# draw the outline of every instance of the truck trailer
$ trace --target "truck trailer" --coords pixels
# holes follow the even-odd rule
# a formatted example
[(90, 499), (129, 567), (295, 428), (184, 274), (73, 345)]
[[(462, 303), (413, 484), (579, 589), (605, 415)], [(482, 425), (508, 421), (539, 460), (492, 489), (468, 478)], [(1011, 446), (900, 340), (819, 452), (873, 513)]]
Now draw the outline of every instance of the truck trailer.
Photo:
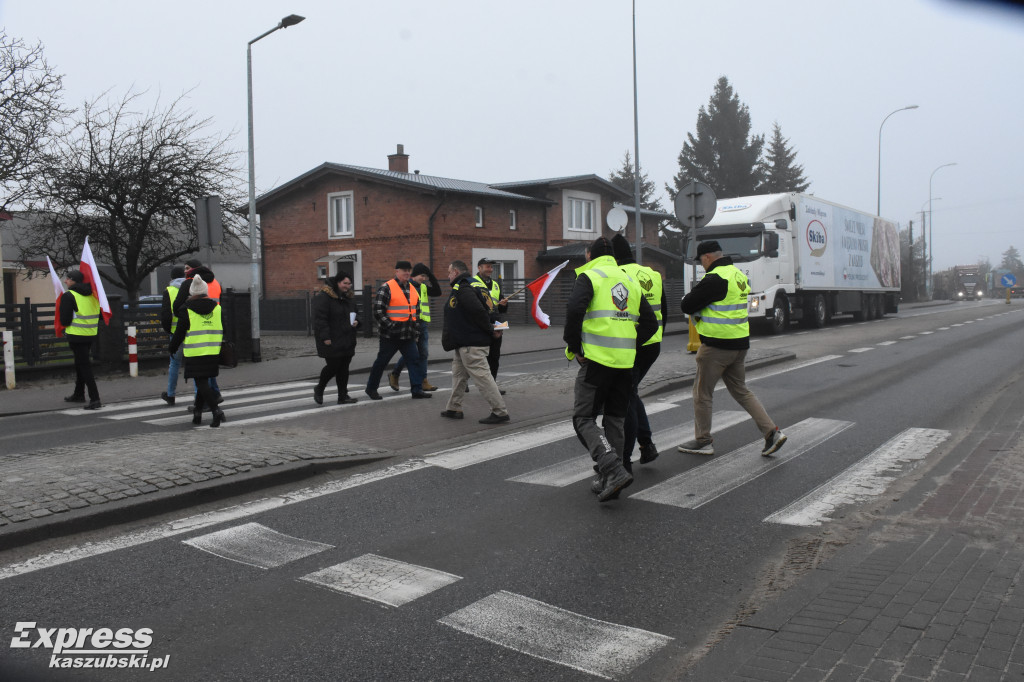
[(895, 224), (891, 221), (806, 194), (782, 193), (718, 200), (715, 216), (688, 242), (686, 261), (697, 266), (698, 278), (703, 275), (696, 255), (696, 243), (715, 239), (722, 245), (723, 251), (748, 278), (751, 289), (748, 299), (748, 317), (752, 323), (765, 325), (771, 333), (778, 333), (797, 320), (810, 327), (823, 328), (835, 315), (852, 314), (855, 320), (868, 320), (897, 312), (901, 286), (899, 234)]

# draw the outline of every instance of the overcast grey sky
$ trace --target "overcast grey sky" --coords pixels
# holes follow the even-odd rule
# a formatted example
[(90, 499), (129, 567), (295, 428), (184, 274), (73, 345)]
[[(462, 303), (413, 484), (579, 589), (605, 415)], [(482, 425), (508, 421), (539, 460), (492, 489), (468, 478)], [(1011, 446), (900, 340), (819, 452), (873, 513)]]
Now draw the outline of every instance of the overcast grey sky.
[[(380, 0), (371, 4), (320, 0), (182, 0), (172, 3), (119, 0), (0, 0), (0, 22), (11, 36), (44, 43), (48, 62), (64, 75), (69, 104), (77, 106), (109, 89), (119, 98), (131, 86), (165, 102), (189, 90), (188, 106), (213, 120), (213, 131), (233, 132), (238, 150), (246, 148), (245, 44), (293, 12), (307, 17), (303, 23), (268, 36), (253, 47), (257, 188), (260, 194), (326, 161), (382, 168), (399, 142), (410, 156), (410, 168), (434, 175), (489, 183), (591, 173), (607, 177), (633, 146), (632, 9), (631, 0)], [(1010, 244), (1024, 253), (1024, 93), (1024, 13), (984, 4), (946, 0), (687, 1), (637, 0), (640, 159), (647, 176), (661, 188), (678, 170), (677, 157), (718, 77), (725, 74), (751, 113), (754, 132), (768, 134), (778, 121), (819, 197), (873, 213), (876, 203), (879, 125), (891, 111), (914, 103), (920, 108), (892, 115), (882, 132), (881, 214), (905, 226), (913, 218), (916, 233), (929, 198), (929, 177), (940, 166), (933, 179), (935, 270), (988, 257), (996, 266)]]

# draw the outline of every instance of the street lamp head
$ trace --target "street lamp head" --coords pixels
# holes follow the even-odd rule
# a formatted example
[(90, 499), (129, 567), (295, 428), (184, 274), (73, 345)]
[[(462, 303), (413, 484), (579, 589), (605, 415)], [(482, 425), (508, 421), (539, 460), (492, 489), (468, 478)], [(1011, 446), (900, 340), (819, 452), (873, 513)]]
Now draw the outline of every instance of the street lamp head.
[(919, 108), (918, 105), (910, 105), (906, 107), (904, 108), (908, 110), (912, 109), (916, 109)]
[(291, 14), (283, 18), (280, 23), (280, 28), (286, 28), (297, 24), (303, 21), (306, 18), (295, 14)]

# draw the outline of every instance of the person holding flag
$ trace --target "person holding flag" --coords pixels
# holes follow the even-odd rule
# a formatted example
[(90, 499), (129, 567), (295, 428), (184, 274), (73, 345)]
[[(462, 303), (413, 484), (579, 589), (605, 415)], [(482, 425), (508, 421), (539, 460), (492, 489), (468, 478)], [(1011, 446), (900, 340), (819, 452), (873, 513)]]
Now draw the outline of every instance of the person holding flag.
[(92, 285), (86, 281), (84, 273), (76, 269), (67, 271), (65, 283), (69, 289), (58, 298), (57, 305), (59, 323), (63, 328), (73, 355), (76, 377), (74, 392), (65, 398), (65, 402), (86, 403), (86, 389), (89, 399), (83, 409), (94, 410), (102, 407), (91, 364), (90, 353), (93, 341), (97, 337), (101, 308), (100, 301), (94, 293)]

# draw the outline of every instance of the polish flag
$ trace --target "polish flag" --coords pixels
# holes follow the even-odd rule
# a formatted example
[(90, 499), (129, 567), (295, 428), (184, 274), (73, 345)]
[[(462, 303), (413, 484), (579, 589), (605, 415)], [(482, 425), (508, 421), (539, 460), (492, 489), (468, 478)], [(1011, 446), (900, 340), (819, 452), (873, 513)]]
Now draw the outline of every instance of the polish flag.
[(60, 323), (60, 301), (61, 297), (65, 291), (62, 283), (48, 255), (47, 262), (49, 268), (49, 272), (52, 284), (54, 288), (55, 296), (55, 312), (54, 323), (55, 335), (60, 338), (63, 334), (64, 328)]
[(532, 292), (534, 299), (531, 313), (534, 320), (542, 330), (550, 327), (550, 317), (542, 311), (539, 305), (541, 299), (559, 272), (570, 262), (566, 261), (527, 285), (527, 288)]
[(100, 304), (101, 314), (105, 324), (109, 324), (112, 312), (103, 287), (99, 271), (88, 242), (88, 237), (86, 237), (81, 258), (80, 269), (83, 274), (85, 282), (91, 284), (93, 293), (92, 296), (96, 298)]

